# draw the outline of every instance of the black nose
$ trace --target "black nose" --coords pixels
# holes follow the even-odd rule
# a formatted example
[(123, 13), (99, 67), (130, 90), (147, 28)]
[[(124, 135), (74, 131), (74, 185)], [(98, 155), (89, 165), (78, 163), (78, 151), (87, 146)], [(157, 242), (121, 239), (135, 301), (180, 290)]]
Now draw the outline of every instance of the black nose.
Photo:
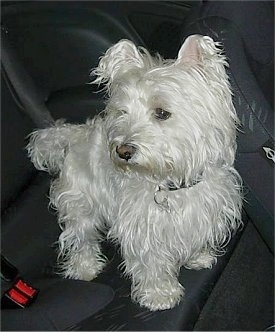
[(127, 161), (132, 158), (136, 150), (136, 148), (134, 146), (125, 144), (126, 145), (117, 146), (116, 151), (119, 156), (121, 159), (125, 159)]

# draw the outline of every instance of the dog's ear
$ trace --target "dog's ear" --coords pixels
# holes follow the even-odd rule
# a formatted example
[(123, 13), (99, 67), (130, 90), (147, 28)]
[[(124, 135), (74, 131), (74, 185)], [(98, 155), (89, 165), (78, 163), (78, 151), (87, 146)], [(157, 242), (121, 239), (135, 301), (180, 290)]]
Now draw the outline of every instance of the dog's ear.
[(117, 76), (123, 74), (130, 69), (134, 67), (142, 67), (143, 63), (142, 55), (137, 47), (130, 40), (123, 39), (108, 49), (104, 55), (100, 59), (98, 67), (92, 71), (92, 75), (96, 75), (96, 79), (92, 83), (99, 84), (104, 83), (108, 86), (114, 81)]
[(225, 57), (222, 55), (222, 51), (220, 47), (220, 42), (214, 42), (213, 39), (208, 36), (196, 35), (192, 35), (187, 37), (180, 49), (178, 54), (177, 63), (181, 63), (193, 65), (198, 65), (202, 67), (212, 66), (215, 62), (216, 66), (219, 63), (223, 65), (226, 65)]
[(184, 42), (179, 51), (178, 54), (177, 62), (179, 63), (183, 61), (183, 62), (192, 64), (196, 64), (200, 63), (201, 57), (198, 41), (199, 40), (201, 36), (197, 35), (192, 35), (188, 37), (187, 37)]

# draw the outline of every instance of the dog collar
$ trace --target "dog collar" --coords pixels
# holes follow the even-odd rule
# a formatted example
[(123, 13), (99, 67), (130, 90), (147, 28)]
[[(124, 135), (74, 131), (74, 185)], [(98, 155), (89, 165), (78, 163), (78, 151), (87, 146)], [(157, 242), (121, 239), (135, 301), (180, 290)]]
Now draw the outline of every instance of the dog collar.
[(181, 189), (185, 189), (190, 188), (194, 186), (200, 182), (201, 182), (201, 178), (200, 180), (194, 180), (189, 184), (187, 185), (183, 180), (180, 185), (181, 186), (176, 186), (174, 182), (170, 181), (167, 182), (166, 185), (161, 188), (163, 190), (173, 191)]
[(176, 186), (172, 181), (168, 181), (165, 185), (157, 186), (157, 188), (154, 194), (154, 200), (157, 205), (166, 210), (170, 213), (171, 212), (170, 207), (168, 200), (168, 191), (175, 191), (181, 189), (188, 189), (194, 186), (200, 182), (202, 181), (200, 180), (194, 180), (190, 185), (186, 185), (186, 184), (183, 180), (180, 186)]

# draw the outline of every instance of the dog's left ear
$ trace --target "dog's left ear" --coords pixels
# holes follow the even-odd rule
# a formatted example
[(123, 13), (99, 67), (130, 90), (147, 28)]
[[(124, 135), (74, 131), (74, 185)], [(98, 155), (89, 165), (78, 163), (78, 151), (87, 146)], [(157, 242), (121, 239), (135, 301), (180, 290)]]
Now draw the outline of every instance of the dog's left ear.
[(119, 76), (123, 74), (132, 68), (137, 67), (139, 68), (143, 66), (143, 59), (141, 53), (134, 43), (128, 40), (123, 39), (109, 48), (104, 55), (100, 59), (98, 67), (93, 70), (92, 73), (93, 75), (97, 76), (93, 83), (98, 84), (104, 83), (109, 87), (114, 80)]
[(220, 43), (212, 41), (214, 40), (208, 36), (196, 35), (192, 35), (187, 37), (180, 49), (178, 55), (178, 59), (177, 57), (176, 63), (182, 63), (192, 65), (197, 65), (205, 67), (214, 63), (222, 63), (223, 65), (226, 63), (225, 58), (221, 53), (223, 53), (219, 47)]
[(201, 36), (197, 35), (192, 35), (188, 37), (187, 37), (180, 49), (178, 53), (178, 57), (177, 62), (181, 62), (183, 61), (187, 63), (193, 64), (197, 64), (200, 63), (201, 56), (199, 47), (198, 42)]

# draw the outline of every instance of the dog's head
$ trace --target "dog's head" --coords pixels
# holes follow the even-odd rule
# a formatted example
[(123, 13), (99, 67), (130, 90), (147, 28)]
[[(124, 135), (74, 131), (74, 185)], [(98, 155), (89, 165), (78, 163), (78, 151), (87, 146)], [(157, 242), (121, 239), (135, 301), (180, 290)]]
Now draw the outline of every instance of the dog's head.
[(94, 83), (104, 83), (108, 94), (105, 123), (111, 157), (115, 164), (124, 169), (133, 170), (162, 178), (184, 179), (187, 183), (203, 171), (207, 167), (212, 164), (220, 166), (233, 163), (235, 152), (235, 135), (237, 119), (232, 102), (230, 87), (224, 67), (227, 63), (218, 46), (210, 37), (194, 35), (187, 38), (179, 51), (177, 59), (173, 60), (163, 60), (159, 55), (152, 57), (147, 50), (141, 47), (137, 48), (131, 41), (122, 40), (110, 48), (100, 60), (99, 66), (92, 72), (97, 76)]

